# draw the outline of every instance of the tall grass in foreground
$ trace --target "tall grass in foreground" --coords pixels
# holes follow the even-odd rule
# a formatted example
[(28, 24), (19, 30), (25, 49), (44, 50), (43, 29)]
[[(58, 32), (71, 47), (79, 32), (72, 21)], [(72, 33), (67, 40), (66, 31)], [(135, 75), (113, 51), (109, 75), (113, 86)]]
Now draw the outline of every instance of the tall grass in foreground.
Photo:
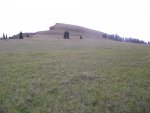
[(149, 113), (150, 109), (150, 46), (116, 42), (100, 39), (91, 39), (75, 40), (50, 39), (46, 38), (42, 40), (41, 38), (32, 39), (2, 41), (0, 41), (0, 113)]

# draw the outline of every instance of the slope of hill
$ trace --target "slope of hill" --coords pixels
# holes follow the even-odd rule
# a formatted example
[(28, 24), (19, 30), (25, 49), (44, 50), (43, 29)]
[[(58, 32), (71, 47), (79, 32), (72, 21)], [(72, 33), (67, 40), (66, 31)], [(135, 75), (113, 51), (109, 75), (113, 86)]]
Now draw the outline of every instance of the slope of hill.
[(40, 31), (35, 34), (40, 35), (63, 35), (64, 31), (68, 30), (70, 34), (70, 35), (75, 36), (80, 36), (80, 35), (88, 37), (94, 37), (101, 38), (104, 33), (99, 31), (94, 30), (79, 26), (67, 24), (60, 23), (56, 23), (55, 25), (50, 27), (49, 30), (45, 31)]
[(4, 40), (0, 41), (0, 113), (149, 113), (150, 109), (150, 46), (123, 42), (124, 43), (110, 40), (91, 38), (84, 38), (83, 40), (77, 39), (65, 40), (63, 39), (51, 38), (52, 36), (51, 36), (32, 38), (26, 38), (22, 40)]

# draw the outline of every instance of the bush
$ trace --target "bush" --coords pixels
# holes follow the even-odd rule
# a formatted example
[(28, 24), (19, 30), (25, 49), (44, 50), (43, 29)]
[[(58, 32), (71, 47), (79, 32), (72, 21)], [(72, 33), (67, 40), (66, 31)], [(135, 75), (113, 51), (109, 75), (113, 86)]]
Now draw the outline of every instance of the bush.
[(103, 34), (102, 36), (103, 38), (107, 38), (107, 34)]
[(82, 35), (80, 35), (80, 39), (83, 39)]

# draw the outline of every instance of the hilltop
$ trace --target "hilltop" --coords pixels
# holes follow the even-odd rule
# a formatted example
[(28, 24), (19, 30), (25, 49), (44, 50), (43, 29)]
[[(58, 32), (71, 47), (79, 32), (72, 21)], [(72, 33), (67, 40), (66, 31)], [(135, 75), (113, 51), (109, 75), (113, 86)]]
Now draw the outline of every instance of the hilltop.
[(60, 23), (56, 23), (56, 24), (50, 27), (49, 30), (45, 31), (42, 31), (36, 32), (36, 35), (63, 35), (64, 33), (64, 31), (68, 30), (71, 36), (78, 36), (83, 35), (81, 36), (89, 37), (102, 38), (102, 36), (104, 33), (100, 31), (95, 30), (84, 27), (79, 26), (75, 25)]
[[(62, 37), (64, 33), (64, 31), (67, 31), (65, 30), (69, 31), (70, 35), (72, 38), (77, 37), (79, 37), (81, 35), (85, 37), (96, 38), (102, 38), (103, 34), (107, 34), (100, 31), (95, 30), (80, 26), (68, 24), (61, 23), (57, 23), (54, 25), (49, 27), (49, 29), (44, 31), (38, 31), (34, 33), (30, 32), (29, 34), (28, 32), (24, 33), (23, 34), (24, 37), (37, 37), (42, 35), (43, 37), (48, 36)], [(19, 32), (18, 34), (11, 36), (10, 39), (17, 39), (19, 36)]]
[(125, 38), (120, 36), (116, 34), (110, 34), (106, 33), (96, 30), (91, 29), (84, 27), (75, 25), (60, 23), (56, 23), (56, 24), (48, 28), (50, 29), (46, 31), (40, 31), (35, 33), (36, 35), (34, 36), (49, 36), (47, 37), (52, 36), (50, 37), (54, 36), (58, 38), (58, 37), (61, 38), (62, 38), (62, 37), (64, 33), (64, 31), (69, 31), (71, 38), (80, 38), (78, 37), (83, 36), (85, 38), (99, 38), (97, 39), (105, 38), (116, 41), (125, 42), (137, 43), (142, 44), (149, 44), (150, 42), (148, 42), (148, 43), (142, 40), (140, 40), (136, 38), (129, 37), (128, 39), (127, 37)]

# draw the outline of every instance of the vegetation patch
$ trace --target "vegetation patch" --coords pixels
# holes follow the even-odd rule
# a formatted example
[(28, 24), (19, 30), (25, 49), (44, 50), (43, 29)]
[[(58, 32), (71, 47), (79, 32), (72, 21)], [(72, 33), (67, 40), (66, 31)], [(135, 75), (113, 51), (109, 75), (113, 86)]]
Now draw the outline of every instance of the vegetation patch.
[(104, 39), (88, 39), (79, 40), (81, 39), (76, 40), (72, 39), (68, 40), (45, 38), (44, 39), (38, 38), (32, 38), (30, 39), (2, 41), (0, 43), (0, 113), (149, 113), (150, 109), (150, 46), (121, 42), (123, 43)]

